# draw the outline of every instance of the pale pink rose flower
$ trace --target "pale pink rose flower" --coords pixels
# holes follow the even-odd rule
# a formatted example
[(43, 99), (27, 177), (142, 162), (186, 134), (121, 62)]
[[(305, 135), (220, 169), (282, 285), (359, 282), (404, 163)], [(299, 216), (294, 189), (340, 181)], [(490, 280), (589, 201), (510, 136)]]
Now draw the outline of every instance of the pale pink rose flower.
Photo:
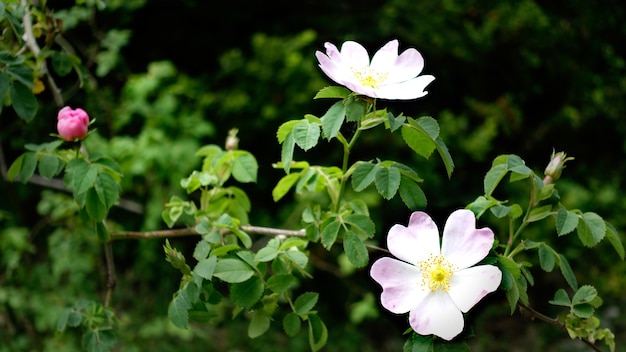
[(346, 87), (354, 92), (374, 98), (379, 98), (393, 100), (410, 100), (422, 97), (427, 94), (425, 87), (435, 79), (433, 75), (418, 75), (423, 71), (424, 61), (422, 56), (415, 48), (409, 48), (398, 55), (399, 40), (391, 40), (374, 54), (371, 61), (367, 51), (362, 45), (353, 41), (347, 41), (342, 44), (340, 52), (333, 43), (325, 43), (326, 54), (317, 50), (316, 55), (320, 67), (325, 74), (334, 81)]
[(81, 140), (85, 138), (88, 132), (89, 118), (88, 114), (82, 109), (78, 108), (76, 109), (66, 106), (59, 111), (58, 115), (57, 130), (62, 139), (66, 141), (72, 141), (77, 139)]
[(488, 255), (494, 241), (494, 234), (490, 228), (476, 229), (475, 215), (470, 211), (462, 209), (452, 213), (445, 224), (441, 246), (440, 245), (438, 228), (431, 218), (424, 212), (415, 212), (411, 215), (408, 226), (394, 225), (389, 231), (387, 241), (389, 251), (399, 260), (387, 257), (380, 258), (372, 266), (370, 274), (382, 287), (381, 302), (386, 309), (397, 314), (409, 313), (409, 323), (416, 332), (422, 335), (435, 335), (449, 341), (462, 332), (464, 325), (463, 313), (467, 312), (485, 296), (499, 287), (503, 275), (497, 266), (489, 265), (474, 266)]

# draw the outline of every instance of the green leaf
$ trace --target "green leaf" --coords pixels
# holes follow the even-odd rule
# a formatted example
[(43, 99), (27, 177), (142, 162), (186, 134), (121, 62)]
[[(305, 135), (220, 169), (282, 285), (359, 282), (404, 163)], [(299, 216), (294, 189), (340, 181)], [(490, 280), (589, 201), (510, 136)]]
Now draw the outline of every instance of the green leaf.
[(350, 93), (351, 93), (350, 90), (349, 90), (342, 86), (327, 86), (329, 87), (322, 88), (314, 97), (314, 99), (327, 98), (338, 98), (343, 99), (347, 98)]
[(267, 280), (267, 285), (270, 290), (276, 293), (282, 293), (286, 291), (297, 283), (296, 279), (293, 275), (289, 274), (275, 274)]
[(396, 193), (400, 185), (401, 180), (401, 176), (400, 172), (397, 168), (391, 167), (379, 167), (375, 175), (375, 183), (377, 190), (382, 197), (388, 200), (392, 198)]
[(369, 238), (373, 236), (375, 232), (375, 225), (368, 215), (356, 214), (351, 214), (344, 218), (344, 223), (349, 225), (352, 231), (355, 231), (355, 234), (360, 234), (364, 235)]
[(559, 261), (559, 266), (562, 274), (566, 281), (572, 289), (577, 290), (578, 286), (577, 280), (573, 271), (569, 263), (564, 255), (560, 254), (558, 255)]
[(90, 352), (107, 352), (114, 348), (117, 343), (117, 338), (113, 332), (114, 331), (99, 329), (89, 329), (84, 332), (82, 337), (81, 344), (83, 349)]
[(226, 282), (233, 283), (237, 283), (245, 281), (251, 277), (254, 273), (253, 269), (247, 264), (243, 261), (239, 259), (231, 258), (226, 258), (218, 261), (215, 268), (213, 275)]
[(37, 165), (37, 157), (35, 153), (31, 152), (24, 153), (19, 174), (19, 178), (22, 183), (26, 183), (30, 179), (34, 173)]
[(233, 161), (232, 168), (232, 176), (238, 181), (243, 183), (256, 182), (257, 180), (258, 164), (256, 160), (253, 155), (248, 152), (239, 150), (234, 152), (236, 156)]
[(19, 117), (27, 122), (29, 122), (33, 119), (36, 114), (38, 108), (38, 104), (36, 99), (30, 88), (19, 82), (13, 82), (9, 89), (10, 98), (14, 110)]
[[(187, 329), (189, 320), (188, 309), (192, 308), (192, 303), (186, 292), (184, 288), (177, 292), (172, 300), (168, 306), (168, 316), (171, 322), (177, 327), (183, 329)], [(191, 283), (186, 284), (189, 285), (196, 285)]]
[(102, 221), (106, 217), (108, 210), (106, 206), (101, 200), (95, 188), (89, 188), (86, 193), (85, 203), (85, 207), (88, 214), (94, 221)]
[(294, 303), (294, 309), (296, 313), (302, 316), (308, 314), (316, 304), (320, 295), (316, 292), (305, 292), (296, 299)]
[[(200, 259), (194, 268), (193, 273), (207, 280), (211, 280), (213, 276), (217, 262), (217, 257), (212, 255), (205, 259)], [(203, 241), (201, 243), (208, 243)]]
[(549, 303), (555, 305), (568, 307), (572, 306), (568, 295), (564, 289), (560, 289), (555, 292), (555, 294), (553, 300), (550, 300)]
[(579, 222), (577, 228), (577, 232), (580, 239), (583, 244), (588, 247), (593, 247), (603, 239), (606, 233), (606, 225), (604, 221), (600, 216), (592, 212), (588, 212), (583, 214), (581, 218), (582, 222)]
[(277, 184), (272, 191), (273, 200), (276, 202), (286, 195), (300, 177), (302, 173), (291, 173), (281, 178)]
[(323, 226), (321, 234), (321, 241), (324, 246), (329, 250), (335, 242), (337, 238), (341, 224), (341, 223), (334, 218), (327, 223)]
[(278, 254), (278, 252), (277, 248), (267, 246), (263, 248), (262, 248), (256, 253), (255, 258), (255, 262), (267, 262), (273, 260)]
[(506, 174), (508, 172), (508, 168), (506, 164), (497, 164), (492, 166), (490, 170), (486, 174), (484, 180), (484, 191), (486, 196), (491, 196), (496, 187)]
[(121, 190), (120, 185), (107, 173), (99, 173), (95, 181), (94, 185), (96, 192), (100, 200), (105, 206), (108, 211), (111, 207), (118, 202)]
[(295, 145), (295, 141), (293, 133), (289, 133), (286, 137), (282, 144), (281, 151), (281, 161), (283, 164), (283, 169), (288, 173), (291, 167), (291, 163), (292, 163)]
[(305, 268), (307, 263), (308, 263), (308, 256), (300, 251), (298, 250), (290, 250), (285, 252), (285, 254), (290, 261), (297, 265), (300, 269), (304, 269)]
[(301, 320), (297, 314), (291, 312), (291, 313), (286, 314), (282, 321), (284, 331), (289, 337), (293, 337), (297, 335), (301, 329)]
[(367, 249), (361, 240), (352, 232), (346, 232), (343, 243), (344, 250), (349, 260), (355, 267), (359, 268), (363, 267), (367, 265), (369, 261), (369, 257)]
[(405, 121), (406, 121), (406, 117), (402, 115), (395, 117), (391, 112), (387, 112), (387, 122), (389, 127), (388, 127), (392, 133), (401, 128)]
[[(211, 250), (211, 243), (204, 239), (201, 239), (196, 245), (194, 249), (193, 256), (196, 260), (201, 261), (207, 258)], [(202, 219), (205, 220), (207, 219)]]
[(322, 132), (324, 137), (329, 140), (335, 137), (339, 131), (345, 119), (345, 106), (342, 101), (338, 101), (330, 107), (328, 111), (321, 117), (322, 125)]
[(560, 208), (557, 213), (556, 218), (556, 228), (558, 236), (562, 236), (571, 232), (577, 227), (579, 222), (579, 218), (577, 214), (571, 211), (569, 211), (563, 208)]
[(38, 166), (38, 170), (40, 175), (45, 178), (50, 179), (58, 174), (62, 170), (63, 163), (56, 155), (52, 154), (43, 154), (39, 159)]
[[(24, 86), (30, 92), (34, 85), (33, 73), (32, 69), (25, 65), (10, 65), (6, 67), (6, 71), (13, 80), (14, 86), (16, 83)], [(23, 60), (23, 56), (20, 55), (16, 57), (18, 60)]]
[(595, 309), (589, 304), (580, 304), (572, 307), (572, 312), (577, 316), (584, 319), (589, 318), (594, 315), (593, 314)]
[(597, 292), (596, 288), (590, 285), (582, 285), (576, 292), (572, 298), (572, 305), (575, 305), (585, 303), (589, 303), (593, 301), (597, 296)]
[(368, 162), (358, 162), (352, 174), (352, 187), (356, 192), (360, 192), (370, 185), (374, 181), (376, 173), (380, 167), (374, 163)]
[(547, 245), (543, 244), (539, 247), (538, 254), (541, 268), (546, 272), (550, 272), (553, 270), (556, 263), (556, 255), (553, 249)]
[(262, 309), (254, 310), (252, 319), (248, 327), (248, 337), (253, 338), (259, 337), (265, 333), (269, 329), (270, 325), (270, 316)]
[(499, 202), (491, 197), (487, 198), (483, 196), (479, 196), (471, 203), (467, 205), (466, 209), (471, 210), (475, 215), (478, 218), (483, 215), (485, 211), (499, 204)]
[(350, 96), (344, 101), (346, 108), (346, 117), (347, 121), (358, 121), (364, 116), (366, 107), (364, 101), (360, 99), (355, 98), (355, 96)]
[(328, 335), (327, 328), (321, 319), (317, 314), (311, 314), (308, 316), (309, 330), (309, 342), (311, 351), (316, 352), (323, 348), (327, 341)]
[[(10, 81), (9, 77), (7, 73), (3, 71), (0, 71), (0, 99), (4, 99), (4, 97), (6, 93), (10, 86)], [(1, 112), (1, 108), (0, 106), (0, 110)]]
[(51, 51), (51, 59), (52, 67), (56, 73), (60, 76), (65, 76), (72, 71), (72, 63), (68, 54), (65, 51), (62, 50), (58, 51)]
[(102, 243), (106, 243), (110, 240), (110, 236), (109, 232), (107, 228), (104, 224), (103, 222), (96, 222), (95, 227), (96, 233), (98, 238)]
[(291, 120), (282, 124), (277, 131), (277, 138), (278, 142), (282, 144), (287, 138), (292, 133), (295, 126), (300, 123), (300, 120)]
[(436, 143), (424, 132), (417, 129), (414, 125), (410, 124), (404, 124), (401, 129), (401, 134), (406, 144), (415, 152), (425, 158), (429, 158), (432, 153), (437, 147)]
[(320, 126), (315, 123), (311, 123), (305, 119), (299, 122), (294, 128), (293, 131), (295, 143), (301, 148), (306, 151), (317, 145), (320, 135)]
[(425, 195), (423, 191), (419, 185), (414, 181), (406, 176), (402, 175), (399, 189), (399, 193), (403, 201), (408, 208), (412, 210), (423, 209), (427, 206), (427, 200)]
[(439, 137), (440, 128), (436, 120), (429, 116), (423, 116), (414, 121), (421, 127), (423, 131), (427, 133), (430, 138), (434, 141)]
[(552, 209), (552, 205), (546, 205), (536, 208), (534, 208), (531, 210), (527, 220), (529, 222), (533, 222), (541, 220), (553, 214)]
[(607, 230), (606, 232), (606, 236), (609, 241), (621, 259), (623, 260), (625, 255), (624, 247), (620, 237), (617, 231), (614, 226), (607, 222), (606, 223)]
[(436, 142), (435, 140), (437, 150), (444, 164), (448, 178), (450, 178), (454, 169), (454, 163), (449, 151), (443, 140), (441, 138), (437, 138)]
[(434, 347), (434, 338), (430, 336), (424, 336), (413, 333), (407, 340), (403, 346), (403, 352), (435, 352)]
[(265, 289), (265, 286), (261, 279), (260, 280), (257, 276), (253, 276), (245, 281), (240, 283), (236, 283), (232, 284), (230, 291), (231, 295), (230, 297), (233, 304), (242, 307), (250, 307), (260, 300), (262, 296)]

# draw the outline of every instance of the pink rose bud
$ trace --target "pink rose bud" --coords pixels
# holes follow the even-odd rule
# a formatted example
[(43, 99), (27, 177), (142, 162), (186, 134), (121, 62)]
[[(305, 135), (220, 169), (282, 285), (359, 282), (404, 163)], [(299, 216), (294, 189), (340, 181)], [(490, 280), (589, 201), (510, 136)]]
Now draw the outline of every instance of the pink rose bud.
[(555, 153), (553, 152), (551, 159), (544, 172), (546, 179), (544, 179), (544, 184), (551, 183), (559, 178), (561, 174), (566, 162), (575, 158), (571, 157), (567, 157), (565, 152), (561, 152)]
[(57, 127), (58, 133), (64, 141), (72, 141), (78, 139), (83, 140), (86, 136), (88, 131), (89, 117), (83, 109), (78, 108), (74, 110), (71, 107), (67, 106), (59, 110)]

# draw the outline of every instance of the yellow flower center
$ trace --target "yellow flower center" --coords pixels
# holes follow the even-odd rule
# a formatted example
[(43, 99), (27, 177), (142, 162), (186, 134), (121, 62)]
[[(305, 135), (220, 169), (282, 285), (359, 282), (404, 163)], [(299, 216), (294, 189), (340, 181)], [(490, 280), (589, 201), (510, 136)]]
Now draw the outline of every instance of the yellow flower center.
[(450, 280), (456, 267), (451, 264), (441, 255), (435, 256), (431, 254), (428, 258), (418, 263), (418, 265), (422, 273), (421, 285), (433, 291), (439, 290), (448, 291), (450, 288)]
[(382, 84), (388, 77), (388, 73), (384, 72), (379, 72), (372, 69), (368, 66), (369, 67), (357, 68), (351, 68), (354, 76), (359, 82), (363, 86), (368, 87), (375, 88)]

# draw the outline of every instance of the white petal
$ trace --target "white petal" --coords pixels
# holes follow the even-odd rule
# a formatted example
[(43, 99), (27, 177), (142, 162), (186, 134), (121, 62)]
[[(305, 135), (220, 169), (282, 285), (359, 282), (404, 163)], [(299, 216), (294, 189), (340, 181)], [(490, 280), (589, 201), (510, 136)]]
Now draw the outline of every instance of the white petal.
[(444, 227), (441, 252), (450, 263), (457, 266), (457, 269), (463, 269), (471, 266), (477, 263), (481, 260), (486, 257), (493, 244), (494, 239), (494, 235), (492, 230), (488, 228), (476, 229), (476, 221), (474, 213), (469, 210), (462, 209), (454, 212), (450, 215)]
[[(370, 66), (373, 70), (380, 72), (387, 72), (392, 69), (395, 64), (398, 57), (398, 48), (399, 44), (397, 40), (393, 40), (389, 42), (376, 52), (372, 59)], [(413, 76), (408, 78), (415, 77)]]
[(330, 78), (337, 83), (342, 84), (345, 79), (345, 70), (343, 70), (337, 65), (335, 61), (330, 58), (326, 55), (318, 51), (316, 54), (319, 64), (319, 66), (324, 73)]
[(419, 98), (424, 96), (428, 93), (425, 89), (435, 78), (431, 75), (422, 75), (405, 82), (381, 86), (377, 90), (377, 94), (379, 98), (393, 100), (410, 100)]
[(438, 228), (428, 214), (417, 211), (412, 213), (407, 227), (397, 224), (391, 227), (388, 234), (387, 241), (389, 251), (398, 258), (414, 265), (427, 258), (430, 254), (439, 255), (440, 251)]
[(424, 61), (422, 56), (416, 49), (410, 48), (402, 53), (393, 63), (388, 71), (389, 75), (387, 79), (387, 83), (393, 83), (406, 81), (418, 76), (424, 68)]
[(446, 292), (442, 291), (435, 291), (428, 295), (417, 308), (410, 311), (409, 316), (409, 320), (410, 324), (415, 331), (422, 335), (428, 335), (433, 334), (449, 341), (462, 332), (464, 325), (463, 315)]
[(420, 271), (417, 267), (395, 259), (384, 257), (376, 261), (372, 266), (370, 273), (371, 277), (381, 285), (383, 289), (381, 296), (381, 304), (390, 311), (397, 314), (405, 313), (416, 307), (430, 291), (425, 290), (418, 284), (421, 277)]
[(496, 266), (490, 265), (482, 265), (465, 269), (455, 272), (450, 281), (450, 288), (447, 292), (458, 308), (465, 313), (481, 300), (487, 294), (496, 290), (500, 284), (502, 277), (502, 273)]
[(351, 41), (347, 41), (342, 44), (340, 55), (342, 60), (342, 64), (346, 67), (353, 67), (360, 68), (369, 66), (369, 56), (366, 49), (360, 44), (356, 42)]

